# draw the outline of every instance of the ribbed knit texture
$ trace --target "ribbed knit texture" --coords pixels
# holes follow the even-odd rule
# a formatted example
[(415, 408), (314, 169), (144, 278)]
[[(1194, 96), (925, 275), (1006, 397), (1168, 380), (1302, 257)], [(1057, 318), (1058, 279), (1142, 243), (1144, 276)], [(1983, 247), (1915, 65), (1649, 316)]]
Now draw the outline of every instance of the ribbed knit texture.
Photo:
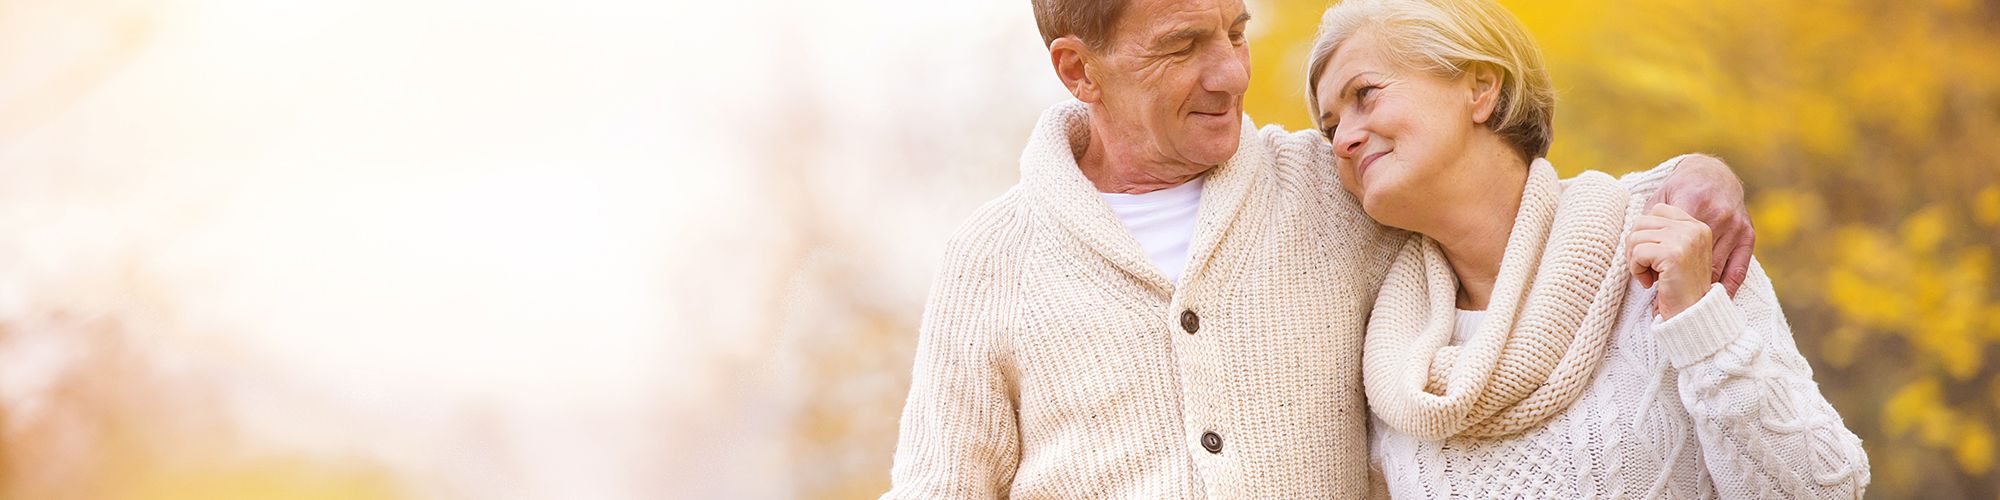
[(1585, 388), (1604, 350), (1624, 294), (1627, 273), (1620, 243), (1631, 196), (1609, 176), (1591, 171), (1566, 185), (1559, 182), (1552, 166), (1539, 158), (1529, 166), (1529, 174), (1488, 305), (1488, 318), (1463, 345), (1449, 345), (1456, 322), (1457, 280), (1441, 249), (1431, 238), (1417, 237), (1406, 243), (1391, 266), (1368, 327), (1364, 374), (1372, 413), (1401, 432), (1436, 440), (1458, 435), (1493, 437), (1521, 432), (1568, 406)]
[[(1044, 113), (1021, 157), (1022, 182), (978, 211), (953, 237), (925, 309), (888, 498), (1357, 498), (1367, 488), (1367, 420), (1360, 375), (1363, 324), (1387, 262), (1406, 234), (1372, 223), (1334, 178), (1330, 146), (1316, 133), (1246, 126), (1236, 156), (1207, 174), (1187, 268), (1178, 286), (1162, 277), (1077, 167), (1072, 146), (1087, 139), (1086, 107), (1071, 100)], [(1221, 437), (1220, 453), (1210, 453), (1200, 441), (1210, 431)], [(1195, 312), (1195, 334), (1183, 329), (1183, 312)]]
[[(1381, 331), (1390, 324), (1433, 329), (1441, 316), (1449, 336), (1452, 299), (1389, 277), (1374, 314), (1367, 357), (1374, 436), (1378, 479), (1397, 498), (1858, 498), (1869, 480), (1866, 453), (1811, 379), (1811, 370), (1797, 350), (1766, 275), (1753, 260), (1750, 276), (1733, 301), (1718, 284), (1698, 303), (1666, 322), (1654, 323), (1652, 291), (1630, 282), (1613, 289), (1623, 300), (1573, 292), (1533, 296), (1523, 309), (1490, 307), (1481, 329), (1456, 354), (1435, 346), (1432, 332), (1414, 335)], [(1514, 433), (1483, 434), (1420, 426), (1437, 421), (1387, 415), (1384, 408), (1429, 408), (1408, 404), (1382, 404), (1390, 398), (1420, 398), (1407, 389), (1421, 380), (1444, 393), (1480, 386), (1457, 377), (1517, 385), (1541, 380), (1537, 392), (1573, 386), (1579, 394)], [(1562, 356), (1547, 373), (1559, 375), (1568, 359), (1590, 362), (1581, 384), (1533, 370), (1470, 361), (1469, 351), (1499, 345), (1513, 348), (1527, 336), (1530, 365)], [(1531, 266), (1510, 268), (1521, 242), (1510, 240), (1502, 274), (1535, 267), (1547, 273), (1553, 258), (1574, 263), (1597, 259), (1615, 274), (1624, 274), (1621, 230), (1612, 247), (1564, 255), (1555, 239)], [(1597, 335), (1579, 326), (1569, 338), (1523, 327), (1526, 316), (1535, 311), (1568, 311), (1561, 324), (1591, 325), (1596, 317), (1613, 320), (1595, 355), (1576, 357), (1578, 343)], [(1415, 369), (1420, 359), (1374, 358), (1379, 353), (1409, 355), (1427, 351), (1457, 362), (1446, 369)], [(1402, 393), (1377, 397), (1377, 370)], [(1443, 300), (1443, 313), (1406, 304)], [(1552, 234), (1562, 234), (1566, 214), (1555, 213)], [(1544, 287), (1545, 277), (1505, 277)], [(1376, 348), (1377, 340), (1409, 344), (1400, 348)], [(1425, 286), (1441, 286), (1433, 275), (1417, 275)], [(1642, 201), (1649, 190), (1636, 187), (1630, 201)], [(1631, 203), (1625, 218), (1636, 217), (1643, 204)], [(1495, 368), (1489, 373), (1469, 373), (1474, 366)], [(1431, 384), (1427, 377), (1444, 377), (1444, 384)], [(1518, 226), (1512, 238), (1528, 236)]]

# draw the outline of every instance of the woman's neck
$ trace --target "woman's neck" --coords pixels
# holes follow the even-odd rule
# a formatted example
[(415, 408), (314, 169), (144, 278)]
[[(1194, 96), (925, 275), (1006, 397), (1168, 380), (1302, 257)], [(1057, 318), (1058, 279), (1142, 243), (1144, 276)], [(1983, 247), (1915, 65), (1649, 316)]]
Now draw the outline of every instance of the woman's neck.
[(1487, 308), (1518, 212), (1528, 173), (1528, 164), (1509, 151), (1502, 155), (1475, 155), (1459, 168), (1467, 174), (1458, 176), (1455, 193), (1450, 204), (1444, 207), (1432, 230), (1422, 233), (1438, 242), (1458, 281), (1457, 308), (1467, 310), (1483, 310)]

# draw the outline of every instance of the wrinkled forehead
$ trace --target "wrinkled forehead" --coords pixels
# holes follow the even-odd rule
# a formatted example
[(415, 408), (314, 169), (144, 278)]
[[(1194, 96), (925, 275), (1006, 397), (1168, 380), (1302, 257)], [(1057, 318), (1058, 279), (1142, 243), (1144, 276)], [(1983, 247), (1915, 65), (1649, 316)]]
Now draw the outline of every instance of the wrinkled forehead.
[(1147, 46), (1177, 35), (1199, 30), (1221, 30), (1233, 25), (1247, 17), (1248, 12), (1243, 0), (1132, 0), (1118, 21), (1115, 29), (1119, 43)]

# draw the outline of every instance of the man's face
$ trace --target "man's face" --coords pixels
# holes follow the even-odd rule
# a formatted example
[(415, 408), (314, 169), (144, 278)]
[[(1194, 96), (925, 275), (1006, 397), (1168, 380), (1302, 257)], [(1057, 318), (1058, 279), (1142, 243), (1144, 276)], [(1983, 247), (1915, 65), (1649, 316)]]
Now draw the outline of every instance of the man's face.
[(1100, 83), (1105, 121), (1115, 130), (1105, 131), (1119, 140), (1137, 141), (1139, 151), (1158, 161), (1209, 166), (1219, 165), (1234, 155), (1240, 138), (1242, 101), (1249, 79), (1249, 51), (1245, 31), (1249, 17), (1242, 0), (1133, 0), (1121, 16), (1092, 76)]

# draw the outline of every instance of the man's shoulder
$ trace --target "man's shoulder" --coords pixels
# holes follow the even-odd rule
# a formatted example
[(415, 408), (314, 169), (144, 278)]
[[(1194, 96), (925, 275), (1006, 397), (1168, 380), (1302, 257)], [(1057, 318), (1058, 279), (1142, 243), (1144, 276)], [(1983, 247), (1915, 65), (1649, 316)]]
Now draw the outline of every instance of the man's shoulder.
[(1258, 129), (1257, 136), (1276, 157), (1280, 168), (1309, 168), (1317, 170), (1330, 170), (1332, 159), (1332, 146), (1318, 131), (1311, 130), (1289, 131), (1280, 125), (1272, 124)]
[(1022, 185), (1016, 185), (997, 197), (984, 203), (954, 230), (947, 244), (947, 259), (953, 259), (1011, 251), (1029, 238), (1031, 204)]
[(1282, 192), (1314, 200), (1322, 200), (1346, 197), (1339, 187), (1331, 145), (1315, 130), (1289, 131), (1276, 124), (1264, 126), (1254, 134), (1256, 145), (1267, 158), (1272, 174), (1277, 180)]

